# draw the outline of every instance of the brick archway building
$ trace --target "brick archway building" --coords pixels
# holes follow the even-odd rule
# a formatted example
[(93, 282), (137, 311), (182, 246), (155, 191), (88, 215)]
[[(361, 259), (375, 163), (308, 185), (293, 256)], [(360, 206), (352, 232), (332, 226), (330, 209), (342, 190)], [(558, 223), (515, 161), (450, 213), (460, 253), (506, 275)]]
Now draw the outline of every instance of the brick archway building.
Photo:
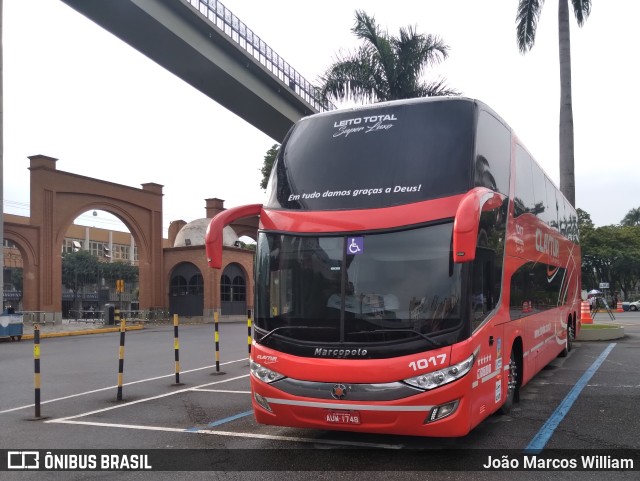
[(62, 300), (61, 269), (61, 248), (67, 229), (79, 215), (88, 210), (99, 209), (110, 213), (119, 218), (129, 229), (138, 247), (140, 290), (139, 298), (141, 310), (165, 306), (164, 279), (162, 271), (162, 186), (154, 183), (143, 184), (142, 190), (57, 170), (56, 165), (57, 159), (42, 155), (30, 156), (30, 225), (5, 224), (4, 237), (15, 243), (23, 257), (23, 304), (25, 310), (51, 312), (58, 318), (61, 314)]
[[(138, 250), (139, 284), (139, 309), (168, 308), (168, 277), (173, 266), (182, 261), (192, 262), (201, 269), (204, 280), (204, 316), (208, 317), (219, 305), (219, 283), (220, 271), (208, 268), (203, 246), (176, 248), (166, 248), (162, 236), (162, 186), (154, 183), (143, 184), (140, 189), (56, 170), (57, 159), (42, 155), (30, 156), (30, 218), (28, 224), (4, 222), (4, 238), (13, 242), (21, 254), (23, 262), (23, 310), (28, 311), (40, 311), (53, 313), (56, 320), (60, 319), (62, 310), (61, 251), (66, 232), (80, 214), (92, 210), (106, 211), (120, 219), (130, 231)], [(253, 253), (227, 246), (223, 258), (225, 263), (238, 262), (244, 267), (250, 280), (253, 273)], [(238, 234), (256, 238), (257, 219), (248, 219), (237, 227)], [(224, 209), (222, 200), (207, 199), (207, 217), (211, 217)], [(169, 228), (170, 238), (175, 238), (175, 229), (186, 223), (179, 221)]]
[[(225, 244), (223, 248), (222, 269), (212, 269), (208, 265), (204, 248), (204, 232), (199, 232), (198, 241), (193, 245), (176, 244), (180, 231), (188, 225), (185, 221), (173, 221), (169, 227), (169, 243), (172, 247), (164, 249), (164, 262), (165, 284), (169, 285), (171, 273), (179, 263), (187, 262), (196, 266), (202, 274), (204, 281), (204, 317), (212, 318), (214, 310), (221, 308), (221, 276), (225, 268), (230, 264), (238, 264), (242, 269), (247, 280), (247, 286), (246, 297), (250, 306), (254, 295), (253, 284), (253, 251), (248, 251), (232, 245)], [(240, 219), (230, 225), (237, 237), (247, 236), (257, 241), (258, 217)], [(216, 198), (205, 199), (206, 219), (210, 219), (219, 213), (225, 210), (223, 200)]]

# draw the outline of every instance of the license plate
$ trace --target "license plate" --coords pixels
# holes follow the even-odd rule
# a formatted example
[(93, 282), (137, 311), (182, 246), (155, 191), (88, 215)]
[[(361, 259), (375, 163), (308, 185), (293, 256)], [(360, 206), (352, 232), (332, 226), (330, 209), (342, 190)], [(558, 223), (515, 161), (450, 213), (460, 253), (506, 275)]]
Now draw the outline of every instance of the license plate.
[(348, 411), (327, 410), (325, 413), (325, 419), (327, 423), (338, 424), (359, 424), (361, 423), (359, 411)]

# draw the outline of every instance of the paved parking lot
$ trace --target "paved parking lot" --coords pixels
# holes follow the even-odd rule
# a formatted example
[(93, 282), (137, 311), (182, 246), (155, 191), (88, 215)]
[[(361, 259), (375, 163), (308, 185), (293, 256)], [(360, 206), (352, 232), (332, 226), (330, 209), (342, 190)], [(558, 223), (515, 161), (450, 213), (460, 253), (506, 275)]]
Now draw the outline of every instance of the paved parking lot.
[[(247, 352), (247, 326), (242, 323), (220, 323), (220, 372), (216, 372), (213, 325), (182, 326), (180, 330), (180, 385), (175, 385), (173, 327), (166, 325), (147, 326), (144, 330), (127, 332), (125, 351), (123, 401), (116, 401), (119, 333), (112, 333), (44, 339), (41, 345), (42, 385), (41, 419), (34, 420), (33, 345), (30, 341), (0, 343), (0, 385), (12, 387), (0, 391), (0, 448), (61, 449), (236, 449), (257, 452), (302, 449), (302, 453), (342, 450), (464, 449), (526, 449), (589, 369), (593, 372), (551, 434), (545, 449), (615, 449), (640, 451), (640, 421), (636, 413), (640, 398), (640, 374), (637, 369), (640, 343), (640, 314), (624, 313), (616, 316), (627, 332), (625, 338), (611, 342), (578, 342), (569, 357), (556, 360), (523, 389), (521, 401), (509, 416), (491, 416), (467, 436), (456, 439), (430, 439), (294, 429), (260, 425), (253, 418), (250, 399)], [(594, 362), (605, 354), (605, 360), (594, 370)], [(405, 467), (392, 462), (391, 469), (402, 471)], [(247, 465), (236, 465), (237, 470), (247, 469)]]

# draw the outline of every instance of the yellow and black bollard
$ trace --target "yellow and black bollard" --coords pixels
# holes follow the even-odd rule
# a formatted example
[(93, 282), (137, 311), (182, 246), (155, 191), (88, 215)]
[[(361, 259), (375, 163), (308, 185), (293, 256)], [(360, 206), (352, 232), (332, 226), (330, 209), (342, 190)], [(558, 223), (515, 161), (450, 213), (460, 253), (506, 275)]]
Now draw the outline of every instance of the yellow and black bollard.
[(251, 311), (250, 308), (247, 312), (248, 324), (248, 350), (249, 358), (251, 355), (252, 335), (252, 326)]
[(120, 312), (117, 308), (115, 311), (115, 322), (120, 322), (120, 338), (119, 355), (118, 376), (117, 399), (118, 401), (122, 401), (123, 381), (124, 355), (125, 349), (125, 341), (126, 323), (125, 319), (120, 320)]
[(34, 377), (35, 399), (35, 418), (37, 419), (41, 417), (41, 383), (40, 360), (40, 329), (37, 323), (34, 326)]
[(220, 361), (219, 338), (219, 326), (218, 328), (219, 320), (219, 314), (217, 308), (214, 312), (214, 319), (215, 341), (215, 358), (216, 372), (211, 374), (218, 375), (226, 374), (220, 371)]
[(179, 318), (178, 314), (174, 314), (173, 318), (174, 332), (174, 347), (175, 369), (175, 385), (181, 385), (180, 380), (180, 373), (179, 350), (179, 334), (178, 330), (179, 322)]

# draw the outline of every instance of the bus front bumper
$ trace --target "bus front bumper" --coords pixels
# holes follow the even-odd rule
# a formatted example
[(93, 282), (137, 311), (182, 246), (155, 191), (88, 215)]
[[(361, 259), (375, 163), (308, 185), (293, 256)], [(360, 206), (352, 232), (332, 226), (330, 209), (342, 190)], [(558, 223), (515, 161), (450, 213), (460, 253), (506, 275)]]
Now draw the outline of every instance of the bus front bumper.
[(471, 429), (467, 399), (459, 382), (444, 386), (435, 391), (427, 391), (404, 399), (384, 402), (367, 402), (318, 399), (307, 397), (294, 396), (280, 390), (273, 385), (256, 380), (251, 376), (252, 402), (256, 419), (261, 424), (328, 430), (436, 437), (457, 437), (466, 435)]

